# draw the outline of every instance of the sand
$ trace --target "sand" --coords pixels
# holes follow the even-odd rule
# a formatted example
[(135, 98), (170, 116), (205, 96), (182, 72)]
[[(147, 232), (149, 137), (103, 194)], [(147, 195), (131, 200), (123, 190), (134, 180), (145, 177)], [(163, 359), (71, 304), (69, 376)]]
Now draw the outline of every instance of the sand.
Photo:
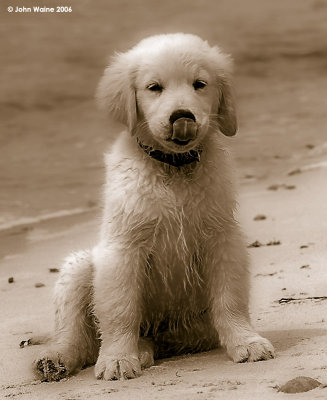
[[(326, 198), (323, 194), (327, 173), (326, 168), (315, 166), (297, 174), (281, 176), (278, 182), (264, 182), (241, 189), (239, 200), (240, 206), (240, 219), (247, 237), (249, 245), (256, 241), (262, 243), (262, 247), (249, 247), (252, 260), (252, 279), (251, 314), (253, 323), (260, 333), (270, 339), (276, 348), (277, 357), (273, 360), (249, 364), (234, 364), (222, 349), (200, 354), (190, 355), (158, 361), (138, 379), (127, 381), (104, 382), (96, 380), (91, 367), (64, 381), (56, 383), (42, 383), (34, 378), (31, 369), (32, 360), (43, 346), (19, 347), (19, 343), (37, 333), (44, 333), (51, 329), (53, 322), (53, 307), (51, 301), (51, 292), (56, 276), (49, 268), (59, 267), (62, 258), (72, 250), (88, 247), (95, 243), (97, 235), (98, 213), (93, 213), (53, 220), (7, 232), (7, 254), (2, 260), (0, 273), (2, 314), (0, 343), (1, 349), (0, 373), (2, 398), (33, 399), (128, 399), (132, 398), (153, 399), (170, 399), (179, 396), (184, 399), (272, 399), (288, 396), (276, 390), (287, 381), (298, 376), (307, 376), (327, 384), (327, 355), (326, 351), (327, 331), (327, 300), (326, 269), (327, 249), (324, 237), (327, 227)], [(327, 398), (326, 389), (320, 387), (297, 396), (308, 399)], [(13, 254), (10, 250), (11, 243), (16, 243), (17, 251)], [(276, 190), (267, 189), (274, 184), (281, 186)], [(267, 218), (258, 220), (254, 219), (259, 214)], [(14, 278), (14, 283), (8, 283), (9, 276)], [(42, 287), (35, 287), (35, 283), (44, 283)], [(270, 242), (281, 244), (266, 245)]]

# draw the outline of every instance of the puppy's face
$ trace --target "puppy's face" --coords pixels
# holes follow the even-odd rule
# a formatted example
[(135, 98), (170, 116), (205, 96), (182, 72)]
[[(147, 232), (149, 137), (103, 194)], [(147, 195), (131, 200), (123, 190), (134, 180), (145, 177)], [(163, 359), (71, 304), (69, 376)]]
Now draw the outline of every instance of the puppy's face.
[(161, 146), (171, 152), (181, 152), (188, 151), (198, 146), (206, 135), (218, 108), (219, 90), (214, 74), (203, 66), (184, 55), (176, 54), (173, 60), (169, 53), (162, 53), (144, 64), (139, 65), (136, 76), (135, 83), (136, 97), (138, 109), (138, 118), (144, 121), (146, 129)]
[(208, 132), (221, 132), (226, 135), (231, 136), (235, 134), (237, 127), (236, 118), (229, 83), (230, 62), (229, 57), (225, 55), (216, 47), (210, 47), (208, 43), (196, 36), (187, 34), (170, 34), (156, 36), (145, 39), (126, 53), (118, 54), (106, 70), (98, 88), (98, 100), (110, 115), (127, 126), (132, 134), (136, 136), (146, 144), (154, 147), (163, 148), (169, 152), (185, 152), (198, 147)]

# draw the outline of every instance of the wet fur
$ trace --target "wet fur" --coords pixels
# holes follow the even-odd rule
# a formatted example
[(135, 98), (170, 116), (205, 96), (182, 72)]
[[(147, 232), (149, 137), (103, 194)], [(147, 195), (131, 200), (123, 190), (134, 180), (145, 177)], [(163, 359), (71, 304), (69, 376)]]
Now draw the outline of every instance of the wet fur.
[[(177, 34), (156, 37), (147, 39), (130, 51), (117, 56), (102, 78), (98, 91), (100, 102), (112, 117), (128, 126), (128, 131), (121, 134), (105, 159), (107, 174), (104, 196), (104, 210), (99, 244), (94, 249), (71, 255), (65, 262), (55, 289), (56, 315), (56, 330), (51, 345), (35, 361), (35, 370), (44, 380), (57, 380), (87, 365), (96, 363), (95, 372), (97, 378), (110, 379), (132, 378), (141, 374), (141, 368), (152, 366), (154, 358), (189, 352), (208, 350), (223, 344), (232, 359), (237, 362), (267, 359), (275, 355), (270, 343), (255, 332), (249, 322), (248, 306), (249, 284), (248, 259), (242, 235), (234, 218), (235, 198), (228, 156), (221, 143), (221, 133), (232, 136), (236, 130), (236, 119), (230, 88), (230, 60), (216, 48), (192, 35)], [(142, 66), (149, 56), (160, 59), (160, 51), (172, 50), (171, 55), (186, 68), (191, 68), (192, 56), (207, 71), (213, 86), (199, 103), (196, 96), (187, 88), (174, 96), (174, 90), (167, 103), (162, 103), (153, 117), (150, 111), (153, 107), (146, 91), (138, 89), (137, 71), (142, 73)], [(176, 168), (151, 158), (138, 146), (136, 137), (161, 150), (167, 151), (163, 128), (151, 128), (153, 120), (161, 113), (166, 117), (183, 102), (184, 107), (191, 108), (203, 121), (196, 146), (201, 149), (201, 161)], [(164, 68), (158, 63), (158, 76)], [(151, 48), (157, 48), (159, 53), (151, 52)]]

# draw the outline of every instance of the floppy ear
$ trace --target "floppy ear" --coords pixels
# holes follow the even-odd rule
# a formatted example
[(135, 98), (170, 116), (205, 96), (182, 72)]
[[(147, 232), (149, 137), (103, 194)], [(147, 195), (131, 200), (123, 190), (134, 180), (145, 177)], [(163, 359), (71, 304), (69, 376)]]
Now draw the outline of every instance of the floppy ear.
[(225, 78), (223, 79), (220, 93), (220, 99), (218, 107), (218, 120), (219, 128), (222, 133), (227, 136), (232, 136), (236, 134), (237, 128), (237, 119), (236, 114), (232, 92), (230, 85)]
[(134, 75), (130, 58), (126, 52), (121, 54), (117, 54), (113, 59), (111, 64), (105, 69), (104, 74), (99, 83), (96, 95), (99, 105), (103, 109), (114, 119), (127, 126), (132, 134), (136, 125), (137, 117), (137, 113), (136, 94), (134, 84)]
[(236, 134), (237, 128), (237, 121), (236, 114), (230, 81), (230, 77), (233, 67), (232, 59), (229, 55), (222, 53), (220, 49), (216, 46), (210, 48), (210, 53), (211, 65), (214, 69), (214, 71), (218, 88), (218, 109), (214, 110), (217, 114), (217, 121), (219, 126), (219, 130), (226, 136), (232, 136)]

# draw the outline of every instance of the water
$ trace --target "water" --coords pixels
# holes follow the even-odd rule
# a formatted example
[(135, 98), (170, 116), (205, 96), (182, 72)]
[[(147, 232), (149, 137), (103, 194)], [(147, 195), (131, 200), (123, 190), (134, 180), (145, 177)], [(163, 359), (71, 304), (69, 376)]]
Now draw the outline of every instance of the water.
[(148, 0), (138, 0), (132, 8), (125, 2), (99, 0), (96, 7), (89, 1), (72, 0), (73, 12), (68, 15), (2, 15), (1, 36), (6, 38), (1, 49), (2, 68), (0, 101), (2, 126), (0, 136), (0, 229), (50, 218), (80, 213), (100, 206), (101, 190), (104, 174), (102, 154), (112, 142), (120, 127), (111, 125), (96, 110), (94, 96), (96, 85), (106, 63), (107, 55), (127, 48), (143, 37), (155, 33), (182, 31), (196, 33), (232, 53), (235, 60), (235, 86), (239, 113), (240, 129), (237, 138), (225, 139), (233, 149), (240, 182), (246, 186), (262, 180), (280, 181), (288, 172), (301, 166), (324, 162), (327, 154), (327, 73), (327, 3), (319, 0), (300, 2), (293, 0), (281, 1), (207, 1), (179, 2), (167, 1), (163, 4)]

